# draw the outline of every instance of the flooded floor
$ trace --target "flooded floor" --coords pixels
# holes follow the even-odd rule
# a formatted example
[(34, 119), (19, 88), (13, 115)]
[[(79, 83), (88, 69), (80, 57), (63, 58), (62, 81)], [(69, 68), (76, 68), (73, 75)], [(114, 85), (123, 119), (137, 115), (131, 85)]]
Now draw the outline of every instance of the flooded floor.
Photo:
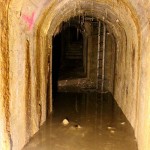
[[(110, 93), (104, 94), (102, 95), (96, 92), (73, 93), (69, 93), (60, 92), (57, 96), (53, 104), (54, 108), (53, 114), (51, 115), (47, 121), (35, 135), (31, 140), (25, 147), (24, 150), (128, 150), (137, 150), (137, 144), (135, 139), (133, 130), (131, 126), (120, 109), (117, 105)], [(69, 124), (65, 126), (61, 123), (65, 118), (69, 120)]]

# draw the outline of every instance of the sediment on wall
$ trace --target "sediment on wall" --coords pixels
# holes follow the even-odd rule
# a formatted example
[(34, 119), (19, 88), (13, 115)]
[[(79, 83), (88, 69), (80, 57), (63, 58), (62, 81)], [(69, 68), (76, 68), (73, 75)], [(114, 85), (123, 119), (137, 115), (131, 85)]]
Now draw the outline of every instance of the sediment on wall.
[(9, 0), (0, 3), (1, 14), (0, 19), (1, 19), (0, 32), (1, 36), (0, 61), (0, 69), (1, 67), (0, 74), (0, 82), (1, 80), (0, 87), (0, 107), (1, 113), (0, 117), (2, 121), (2, 124), (0, 124), (0, 130), (4, 130), (2, 131), (0, 131), (2, 135), (2, 136), (0, 139), (0, 149), (6, 149), (4, 148), (10, 149), (11, 145), (12, 147), (12, 142), (10, 128), (10, 117), (9, 102), (10, 98), (9, 100), (9, 56), (8, 39), (8, 12), (7, 12)]

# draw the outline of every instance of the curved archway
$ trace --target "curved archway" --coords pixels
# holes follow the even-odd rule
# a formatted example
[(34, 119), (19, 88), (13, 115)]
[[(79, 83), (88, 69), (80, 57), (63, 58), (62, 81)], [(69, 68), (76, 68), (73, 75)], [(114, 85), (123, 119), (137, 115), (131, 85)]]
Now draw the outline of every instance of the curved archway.
[[(104, 2), (96, 2), (90, 1), (86, 2), (84, 1), (64, 1), (58, 4), (58, 3), (54, 4), (47, 12), (45, 16), (41, 19), (42, 23), (41, 22), (37, 29), (40, 34), (37, 37), (37, 41), (41, 40), (40, 44), (42, 48), (47, 49), (46, 46), (47, 44), (49, 48), (48, 52), (51, 52), (52, 45), (51, 40), (54, 33), (56, 29), (60, 25), (62, 21), (67, 21), (71, 17), (78, 15), (83, 15), (83, 13), (93, 16), (99, 19), (104, 21), (108, 26), (115, 36), (117, 42), (116, 65), (116, 72), (115, 91), (115, 95), (114, 93), (115, 98), (127, 116), (133, 126), (135, 126), (135, 120), (130, 118), (136, 118), (132, 117), (136, 114), (136, 108), (134, 108), (133, 116), (130, 115), (130, 112), (127, 111), (124, 103), (131, 99), (135, 102), (135, 97), (137, 97), (138, 74), (139, 56), (139, 47), (140, 49), (138, 31), (139, 31), (139, 27), (137, 23), (138, 22), (137, 18), (133, 12), (132, 14), (129, 7), (125, 5), (121, 1), (117, 3), (109, 2), (110, 3)], [(38, 47), (37, 50), (39, 52), (41, 51)], [(44, 63), (43, 63), (41, 67), (44, 68)], [(131, 12), (127, 15), (127, 11)], [(127, 72), (127, 68), (131, 68)], [(44, 60), (45, 56), (44, 57), (40, 60)], [(122, 90), (120, 93), (120, 88)]]
[[(89, 2), (81, 1), (65, 1), (61, 3), (56, 5), (46, 12), (43, 20), (43, 17), (40, 22), (40, 25), (36, 28), (40, 34), (40, 36), (36, 38), (38, 42), (39, 37), (43, 39), (47, 44), (41, 44), (43, 49), (44, 46), (48, 45), (49, 49), (48, 51), (51, 52), (52, 45), (51, 38), (58, 27), (58, 29), (62, 21), (66, 21), (70, 18), (74, 16), (86, 14), (97, 18), (104, 21), (110, 29), (114, 35), (116, 40), (117, 49), (116, 56), (116, 62), (115, 87), (115, 91), (114, 95), (119, 105), (130, 121), (133, 127), (136, 127), (136, 119), (135, 117), (137, 113), (137, 107), (139, 76), (139, 69), (138, 69), (140, 62), (140, 37), (139, 35), (140, 31), (137, 17), (135, 12), (128, 5), (121, 1), (117, 3), (109, 2), (99, 2), (87, 1)], [(41, 51), (38, 48), (37, 51)], [(130, 108), (131, 109), (127, 109), (127, 107)], [(132, 98), (132, 102), (130, 101)], [(129, 111), (132, 110), (132, 114), (131, 111)]]
[[(64, 0), (60, 2), (55, 0), (49, 2), (45, 0), (36, 5), (42, 5), (37, 8), (37, 13), (31, 13), (36, 9), (35, 5), (33, 9), (28, 8), (31, 4), (22, 0), (19, 4), (16, 10), (12, 7), (16, 5), (16, 1), (12, 1), (13, 6), (10, 4), (9, 16), (11, 16), (9, 21), (13, 24), (10, 27), (10, 33), (9, 33), (11, 40), (9, 43), (10, 51), (10, 60), (13, 62), (10, 66), (10, 72), (14, 73), (12, 77), (10, 84), (11, 88), (18, 91), (25, 88), (20, 85), (19, 88), (11, 84), (11, 83), (15, 82), (19, 85), (20, 82), (16, 80), (18, 76), (25, 82), (25, 86), (30, 88), (31, 94), (28, 90), (30, 96), (25, 97), (23, 94), (27, 92), (24, 89), (23, 93), (15, 94), (13, 90), (10, 91), (11, 98), (11, 104), (18, 102), (17, 98), (23, 100), (28, 99), (30, 100), (24, 105), (31, 104), (32, 108), (26, 110), (28, 113), (31, 119), (28, 120), (29, 117), (26, 117), (26, 113), (22, 116), (26, 119), (23, 123), (28, 133), (27, 136), (24, 130), (22, 133), (27, 139), (37, 131), (39, 127), (46, 119), (46, 96), (47, 74), (47, 64), (49, 58), (50, 68), (51, 72), (52, 56), (52, 37), (55, 32), (59, 27), (62, 21), (68, 21), (71, 17), (86, 14), (94, 17), (105, 22), (109, 30), (109, 31), (113, 33), (116, 40), (116, 45), (117, 49), (116, 53), (115, 92), (114, 94), (115, 98), (134, 128), (137, 126), (136, 119), (137, 112), (138, 106), (137, 107), (138, 99), (139, 70), (140, 60), (140, 29), (137, 15), (135, 10), (134, 10), (129, 2), (121, 1), (123, 0), (115, 1), (108, 0), (99, 1), (87, 0), (89, 1), (81, 0), (76, 1), (70, 0), (71, 1)], [(24, 55), (20, 57), (26, 57), (23, 62), (21, 67), (25, 71), (26, 76), (22, 75), (17, 75), (17, 62), (18, 64), (23, 60), (19, 59), (14, 60), (14, 58), (19, 58), (16, 56), (20, 53), (15, 50), (21, 50)], [(27, 24), (22, 24), (21, 20), (26, 18), (25, 15), (20, 13), (21, 9), (24, 10), (28, 10), (29, 16), (29, 22), (24, 21)], [(52, 95), (50, 95), (50, 103), (49, 110), (52, 111)], [(14, 39), (14, 33), (21, 37), (18, 41)], [(28, 65), (28, 57), (32, 63), (32, 66), (28, 66)], [(19, 106), (15, 105), (15, 108), (11, 107), (11, 113)], [(17, 23), (19, 26), (15, 32), (14, 27)], [(16, 130), (12, 123), (12, 128), (13, 134)], [(34, 129), (29, 131), (28, 128), (29, 126)], [(20, 119), (15, 118), (16, 123)], [(22, 43), (21, 47), (18, 43)], [(21, 108), (25, 109), (21, 104)], [(12, 117), (11, 122), (14, 121)], [(26, 53), (27, 50), (30, 54)], [(31, 21), (33, 24), (30, 25)], [(32, 84), (31, 86), (30, 79)], [(29, 81), (27, 84), (26, 81)], [(28, 67), (24, 67), (24, 65)], [(27, 70), (24, 68), (28, 68)], [(22, 117), (20, 114), (20, 118)], [(22, 143), (24, 143), (25, 139)]]

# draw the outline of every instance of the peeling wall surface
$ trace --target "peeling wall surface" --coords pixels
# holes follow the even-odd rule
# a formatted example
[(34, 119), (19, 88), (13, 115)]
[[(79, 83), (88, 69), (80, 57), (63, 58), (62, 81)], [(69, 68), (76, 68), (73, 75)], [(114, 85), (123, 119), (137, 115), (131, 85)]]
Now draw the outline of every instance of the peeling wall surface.
[[(52, 36), (61, 23), (68, 20), (72, 17), (81, 15), (85, 15), (93, 16), (98, 19), (104, 21), (112, 32), (116, 42), (114, 90), (114, 97), (134, 129), (138, 144), (139, 150), (150, 150), (150, 77), (149, 79), (150, 73), (150, 54), (149, 50), (150, 46), (150, 26), (149, 22), (150, 10), (150, 2), (146, 0), (42, 0), (6, 0), (4, 1), (0, 0), (0, 17), (1, 21), (0, 26), (1, 43), (0, 52), (0, 133), (0, 149), (4, 150), (8, 149), (20, 150), (39, 129), (46, 119), (47, 90), (48, 64), (50, 65), (50, 87), (52, 84), (52, 65)], [(52, 88), (50, 88), (49, 103), (48, 110), (50, 113), (52, 110)]]

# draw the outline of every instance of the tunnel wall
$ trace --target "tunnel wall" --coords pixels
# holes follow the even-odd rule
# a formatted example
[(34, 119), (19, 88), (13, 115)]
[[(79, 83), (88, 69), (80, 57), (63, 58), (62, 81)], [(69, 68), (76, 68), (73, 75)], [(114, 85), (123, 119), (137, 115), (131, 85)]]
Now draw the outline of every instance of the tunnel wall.
[(105, 79), (104, 86), (105, 90), (111, 92), (113, 95), (114, 93), (114, 88), (115, 72), (115, 64), (116, 54), (115, 56), (116, 48), (116, 42), (114, 37), (112, 33), (110, 33), (108, 32), (110, 31), (106, 32), (110, 34), (106, 34), (106, 45), (105, 60)]
[(9, 56), (8, 39), (8, 12), (7, 10), (9, 2), (8, 0), (5, 1), (1, 1), (0, 4), (0, 21), (1, 19), (0, 28), (0, 34), (1, 38), (0, 45), (0, 149), (10, 149), (11, 145), (10, 124), (10, 120), (9, 103), (10, 99), (9, 98), (9, 59), (8, 54)]
[[(94, 5), (92, 0), (86, 2), (83, 0), (77, 1), (67, 0), (59, 1), (51, 0), (50, 2), (46, 0), (41, 1), (37, 0), (34, 4), (30, 1), (22, 0), (11, 0), (8, 7), (7, 2), (1, 2), (1, 24), (2, 28), (0, 29), (1, 39), (0, 67), (4, 69), (1, 69), (0, 80), (2, 84), (0, 84), (0, 105), (1, 111), (0, 118), (1, 122), (0, 127), (1, 134), (0, 135), (0, 146), (4, 149), (9, 149), (10, 144), (15, 149), (20, 149), (27, 143), (31, 136), (38, 131), (40, 125), (42, 125), (46, 118), (46, 95), (47, 61), (47, 53), (52, 49), (51, 40), (47, 41), (47, 32), (50, 39), (51, 38), (55, 29), (61, 22), (81, 13), (85, 10), (89, 13), (103, 20), (104, 10), (106, 7), (108, 11), (108, 21), (105, 22), (112, 26), (113, 31), (116, 26), (116, 35), (115, 33), (117, 44), (115, 82), (115, 99), (132, 125), (135, 130), (135, 134), (137, 138), (139, 150), (149, 150), (150, 144), (150, 103), (149, 99), (150, 95), (150, 81), (149, 77), (150, 73), (149, 64), (149, 54), (150, 40), (149, 36), (150, 30), (149, 20), (150, 10), (149, 12), (150, 2), (145, 0), (141, 1), (131, 0), (130, 1), (124, 0), (117, 0), (111, 1), (107, 0), (97, 1), (95, 0), (96, 4), (101, 4), (103, 9), (99, 9), (98, 5)], [(112, 14), (109, 12), (115, 12), (114, 19), (109, 18)], [(125, 33), (122, 37), (120, 31)], [(79, 5), (83, 2), (86, 5)], [(53, 98), (50, 95), (51, 103)], [(119, 19), (119, 24), (115, 21)], [(38, 42), (39, 46), (36, 46)]]
[[(26, 92), (27, 92), (25, 87), (27, 81), (25, 77), (26, 72), (25, 69), (29, 69), (30, 68), (25, 68), (26, 58), (25, 59), (26, 51), (26, 43), (25, 34), (22, 34), (19, 24), (19, 20), (18, 20), (17, 16), (13, 15), (15, 13), (12, 9), (7, 13), (11, 14), (11, 18), (10, 15), (8, 19), (9, 25), (9, 37), (11, 37), (11, 40), (9, 40), (9, 59), (11, 63), (10, 62), (9, 69), (9, 79), (10, 77), (9, 83), (10, 91), (9, 89), (10, 97), (10, 102), (9, 107), (10, 105), (10, 110), (9, 110), (11, 115), (10, 120), (10, 129), (12, 140), (12, 145), (15, 149), (18, 145), (23, 145), (23, 143), (25, 143), (27, 129), (26, 124), (27, 118), (26, 113), (27, 113), (26, 109), (28, 109), (26, 105), (26, 101), (28, 104), (28, 97), (25, 97)], [(19, 138), (21, 134), (22, 138)], [(28, 132), (30, 132), (29, 129)], [(18, 131), (19, 128), (19, 133)]]
[[(95, 29), (92, 27), (91, 31), (92, 29), (90, 37), (91, 39), (91, 43), (88, 43), (92, 45), (90, 45), (91, 49), (89, 49), (89, 60), (88, 60), (90, 64), (89, 69), (90, 73), (88, 74), (90, 74), (89, 78), (94, 82), (95, 82), (96, 85), (97, 77), (97, 54), (98, 46), (98, 42), (97, 38), (98, 39), (97, 35), (95, 35), (93, 34)], [(90, 25), (92, 26), (92, 24)]]
[[(87, 71), (88, 69), (87, 78), (90, 79), (94, 84), (95, 82), (95, 87), (97, 83), (97, 74), (98, 52), (98, 27), (93, 25), (92, 22), (85, 22), (86, 25), (85, 26), (86, 32), (88, 36), (88, 56), (87, 54), (88, 60), (88, 66)], [(113, 95), (114, 89), (114, 78), (115, 56), (116, 46), (116, 42), (113, 36), (113, 33), (106, 31), (110, 34), (106, 34), (105, 45), (105, 57), (104, 61), (105, 65), (104, 80), (104, 91), (108, 91), (112, 93)], [(100, 60), (100, 77), (102, 74), (102, 60)], [(102, 59), (102, 52), (100, 52), (100, 59)], [(103, 46), (102, 42), (101, 44), (101, 48)], [(99, 85), (99, 89), (100, 87), (102, 85)], [(102, 38), (103, 38), (102, 34), (101, 37)], [(98, 26), (98, 21), (97, 24)]]
[[(136, 16), (136, 14), (133, 8), (137, 9), (134, 4), (133, 6), (135, 7), (130, 7), (132, 3), (117, 1), (116, 1), (111, 5), (111, 2), (108, 4), (114, 8), (114, 12), (118, 12), (118, 16), (117, 17), (121, 20), (119, 24), (117, 18), (115, 18), (116, 24), (113, 20), (112, 22), (113, 26), (117, 26), (117, 22), (121, 27), (116, 27), (116, 29), (121, 31), (116, 31), (116, 37), (117, 45), (116, 60), (116, 64), (115, 69), (116, 67), (115, 76), (115, 93), (114, 95), (117, 102), (122, 109), (125, 114), (132, 125), (135, 130), (138, 125), (137, 114), (137, 110), (139, 110), (138, 100), (139, 101), (140, 101), (138, 95), (139, 97), (139, 91), (138, 91), (140, 84), (139, 85), (140, 78), (139, 74), (140, 68), (140, 64), (141, 42), (140, 44), (141, 36), (141, 32), (139, 24), (141, 20), (137, 20), (139, 16)], [(64, 11), (63, 15), (58, 16), (55, 13), (55, 18), (58, 17), (58, 20), (63, 20), (62, 17), (65, 20), (74, 14), (76, 14), (77, 15), (80, 10), (72, 8), (71, 8), (69, 4), (68, 5), (66, 1), (65, 6), (61, 9), (60, 5), (57, 7), (56, 12), (59, 10)], [(143, 140), (144, 139), (141, 134), (138, 138), (137, 136), (137, 132), (136, 131), (136, 136), (138, 140), (138, 144), (142, 147), (140, 149), (146, 145), (144, 142), (146, 140), (147, 142), (147, 139)], [(51, 25), (50, 30), (53, 30), (53, 27), (58, 25), (60, 23), (52, 22), (51, 21)], [(72, 12), (68, 10), (64, 9), (69, 7), (73, 10)], [(45, 23), (44, 28), (47, 28), (47, 23)], [(103, 19), (102, 15), (97, 17)], [(142, 143), (139, 139), (140, 137), (143, 142), (143, 146)], [(74, 6), (79, 4), (75, 2)], [(87, 8), (89, 4), (88, 2), (86, 6)], [(147, 121), (146, 121), (148, 124), (148, 119)], [(83, 10), (83, 5), (82, 8)], [(94, 13), (93, 14), (96, 16)]]

